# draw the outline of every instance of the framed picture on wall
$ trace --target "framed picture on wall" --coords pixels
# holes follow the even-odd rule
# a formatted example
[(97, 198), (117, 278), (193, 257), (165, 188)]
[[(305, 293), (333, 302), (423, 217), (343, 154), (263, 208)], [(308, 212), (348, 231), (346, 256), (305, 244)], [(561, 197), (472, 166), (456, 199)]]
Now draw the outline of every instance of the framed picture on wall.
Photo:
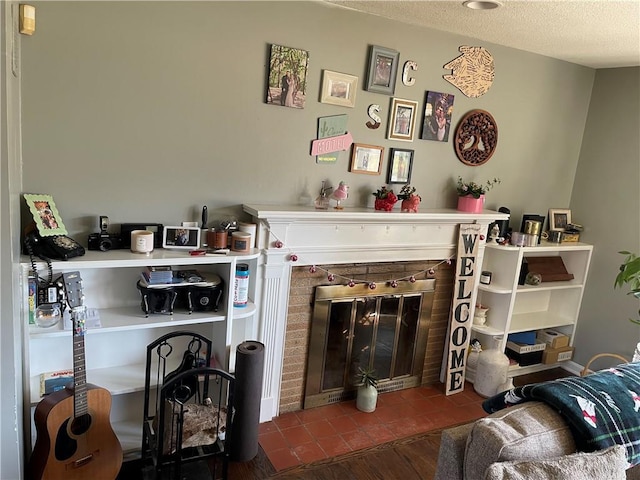
[(549, 231), (564, 231), (572, 222), (570, 209), (549, 209), (548, 216), (549, 214)]
[(410, 183), (412, 165), (414, 150), (399, 149), (393, 148), (390, 151), (390, 158), (389, 163), (387, 183), (392, 184), (405, 184)]
[(368, 92), (380, 93), (390, 95), (394, 95), (399, 58), (399, 52), (394, 50), (379, 46), (371, 46), (370, 50), (368, 74), (366, 88)]
[(448, 141), (451, 124), (451, 119), (453, 111), (454, 95), (444, 93), (428, 91), (426, 94), (426, 98), (424, 110), (424, 116), (421, 139), (428, 140), (432, 140), (444, 142)]
[(393, 98), (390, 112), (388, 132), (387, 138), (393, 140), (405, 141), (412, 142), (414, 138), (414, 133), (418, 106), (418, 102), (404, 99)]
[(306, 96), (306, 80), (309, 54), (305, 50), (273, 44), (270, 53), (267, 91), (266, 100), (267, 104), (277, 105), (301, 109), (304, 108)]
[(349, 172), (356, 173), (374, 175), (378, 175), (381, 173), (382, 159), (384, 148), (379, 146), (360, 144), (353, 144), (352, 157)]
[(323, 72), (323, 79), (320, 100), (320, 102), (335, 105), (354, 108), (358, 81), (358, 77), (351, 75), (325, 70)]

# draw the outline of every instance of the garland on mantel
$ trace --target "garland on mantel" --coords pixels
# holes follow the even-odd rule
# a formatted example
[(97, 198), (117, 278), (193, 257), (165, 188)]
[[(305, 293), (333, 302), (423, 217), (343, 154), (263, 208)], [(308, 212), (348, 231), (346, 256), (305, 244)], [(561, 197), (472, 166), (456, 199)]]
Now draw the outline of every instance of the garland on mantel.
[[(353, 287), (357, 284), (367, 284), (369, 288), (373, 290), (377, 288), (376, 282), (355, 280), (349, 277), (334, 273), (320, 266), (314, 265), (309, 266), (309, 272), (313, 274), (321, 270), (327, 274), (327, 280), (332, 282), (339, 278), (345, 280), (349, 287)], [(416, 277), (423, 274), (434, 275), (436, 270), (440, 265), (445, 264), (450, 265), (455, 256), (454, 254), (448, 258), (427, 269), (414, 273), (414, 274), (387, 281), (386, 284), (393, 288), (397, 288), (398, 282), (406, 280), (412, 283), (416, 283)], [(274, 238), (273, 246), (278, 249), (285, 248), (285, 243), (276, 236), (271, 230), (269, 226), (266, 222), (261, 222), (265, 227), (269, 233), (270, 237)], [(297, 254), (289, 251), (289, 261), (296, 262), (301, 259)]]

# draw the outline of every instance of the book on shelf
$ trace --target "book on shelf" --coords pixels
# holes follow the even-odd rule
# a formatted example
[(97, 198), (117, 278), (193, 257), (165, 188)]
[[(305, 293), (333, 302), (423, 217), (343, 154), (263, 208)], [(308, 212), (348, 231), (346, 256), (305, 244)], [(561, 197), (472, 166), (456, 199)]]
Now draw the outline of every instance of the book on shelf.
[(40, 395), (41, 397), (63, 389), (65, 386), (74, 381), (74, 374), (73, 370), (61, 370), (57, 371), (47, 372), (40, 374)]
[(545, 350), (547, 344), (542, 342), (531, 345), (523, 344), (510, 341), (507, 341), (506, 347), (511, 350), (517, 353), (522, 354), (541, 351)]
[(30, 274), (28, 277), (28, 295), (29, 325), (35, 325), (35, 312), (37, 304), (37, 285), (35, 276)]
[(206, 276), (195, 270), (178, 270), (172, 272), (172, 277), (163, 282), (149, 281), (143, 273), (139, 283), (142, 287), (151, 288), (159, 288), (191, 285), (196, 286), (215, 286), (220, 284), (221, 280), (219, 276), (211, 273)]
[(173, 272), (171, 266), (163, 266), (161, 267), (147, 267), (143, 270), (142, 274), (148, 283), (171, 283), (173, 276)]

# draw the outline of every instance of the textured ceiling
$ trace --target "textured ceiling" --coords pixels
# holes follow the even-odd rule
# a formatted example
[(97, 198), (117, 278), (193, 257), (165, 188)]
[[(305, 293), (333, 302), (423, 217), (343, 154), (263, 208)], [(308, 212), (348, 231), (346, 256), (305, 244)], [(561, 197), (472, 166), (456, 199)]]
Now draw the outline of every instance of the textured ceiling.
[(611, 1), (607, 0), (527, 0), (501, 0), (502, 7), (491, 10), (472, 10), (462, 6), (462, 0), (418, 1), (390, 1), (326, 0), (327, 3), (407, 23), (445, 31), (594, 68), (608, 68), (640, 65), (640, 0)]

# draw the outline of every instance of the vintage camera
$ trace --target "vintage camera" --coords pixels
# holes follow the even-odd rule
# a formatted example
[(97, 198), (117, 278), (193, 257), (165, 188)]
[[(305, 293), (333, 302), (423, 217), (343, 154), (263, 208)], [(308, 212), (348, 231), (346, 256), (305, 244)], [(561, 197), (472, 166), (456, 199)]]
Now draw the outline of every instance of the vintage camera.
[(108, 217), (104, 216), (100, 216), (99, 219), (101, 232), (90, 234), (88, 238), (88, 249), (93, 250), (106, 251), (123, 248), (122, 243), (121, 235), (119, 234), (108, 233), (109, 221)]

